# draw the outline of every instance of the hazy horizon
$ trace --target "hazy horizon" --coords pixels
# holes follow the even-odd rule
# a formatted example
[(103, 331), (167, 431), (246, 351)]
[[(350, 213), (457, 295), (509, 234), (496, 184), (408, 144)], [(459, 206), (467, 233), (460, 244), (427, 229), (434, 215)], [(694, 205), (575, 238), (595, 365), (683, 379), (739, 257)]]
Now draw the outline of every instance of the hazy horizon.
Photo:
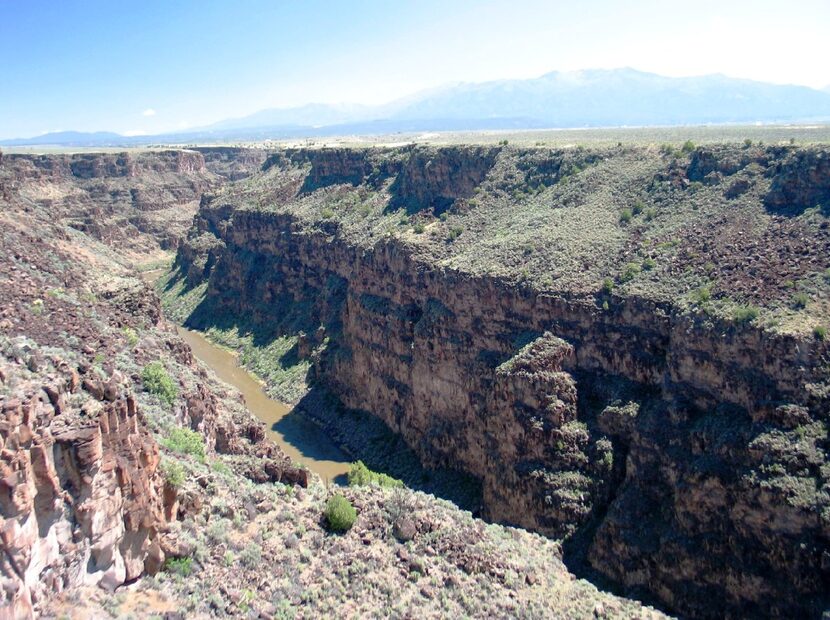
[(597, 0), (574, 6), (539, 1), (487, 2), (426, 0), (415, 5), (388, 5), (379, 1), (279, 3), (252, 0), (236, 6), (215, 2), (150, 3), (118, 5), (93, 0), (52, 5), (45, 2), (0, 5), (0, 51), (8, 60), (1, 75), (7, 94), (0, 101), (0, 138), (11, 139), (58, 131), (111, 131), (125, 135), (176, 132), (272, 108), (288, 108), (315, 103), (380, 104), (450, 84), (533, 78), (552, 72), (627, 67), (671, 77), (723, 74), (735, 78), (821, 89), (830, 84), (823, 33), (830, 30), (830, 4), (816, 0), (799, 0), (789, 3), (739, 1), (728, 4), (702, 0), (691, 12), (650, 0), (619, 6), (609, 0)]

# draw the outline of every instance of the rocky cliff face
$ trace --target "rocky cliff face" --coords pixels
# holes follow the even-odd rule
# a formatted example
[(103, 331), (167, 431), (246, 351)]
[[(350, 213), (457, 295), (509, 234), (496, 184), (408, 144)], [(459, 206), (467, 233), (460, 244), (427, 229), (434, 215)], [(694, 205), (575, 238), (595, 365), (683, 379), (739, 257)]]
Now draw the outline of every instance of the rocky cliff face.
[(6, 155), (0, 164), (0, 195), (6, 200), (23, 200), (33, 208), (49, 209), (55, 217), (66, 221), (73, 227), (123, 251), (147, 252), (174, 249), (196, 210), (204, 191), (218, 188), (229, 179), (243, 178), (260, 167), (265, 158), (265, 152), (240, 149), (203, 149), (198, 151), (172, 151), (107, 154), (40, 155)]
[[(308, 185), (315, 169), (277, 161), (273, 193), (251, 207), (249, 189), (240, 189), (244, 202), (227, 195), (204, 201), (189, 239), (179, 254), (179, 266), (194, 284), (209, 276), (209, 311), (273, 321), (272, 308), (301, 310), (307, 326), (322, 325), (329, 344), (315, 362), (315, 378), (348, 407), (370, 411), (407, 440), (428, 465), (458, 467), (482, 479), (487, 516), (571, 540), (576, 554), (587, 558), (596, 570), (629, 588), (657, 597), (673, 609), (695, 616), (813, 614), (824, 607), (830, 581), (830, 535), (827, 446), (827, 344), (821, 338), (766, 329), (757, 323), (687, 310), (658, 294), (606, 287), (589, 292), (452, 266), (453, 237), (431, 249), (409, 234), (373, 233), (385, 224), (354, 224), (350, 210), (333, 216), (308, 204), (315, 195), (333, 211), (348, 203), (344, 190), (386, 215), (404, 195), (417, 198), (419, 218), (450, 211), (451, 219), (474, 227), (478, 213), (470, 198), (484, 187), (480, 202), (501, 197), (530, 178), (544, 185), (582, 174), (569, 188), (546, 190), (566, 208), (592, 199), (568, 194), (581, 178), (601, 183), (594, 199), (608, 201), (601, 182), (617, 182), (610, 163), (631, 154), (550, 155), (548, 168), (539, 173), (527, 161), (536, 155), (458, 150), (446, 153), (392, 153), (387, 184), (358, 181), (350, 158), (341, 153)], [(665, 195), (680, 204), (735, 199), (724, 195), (724, 178), (712, 179), (711, 195), (691, 182), (718, 170), (717, 158), (698, 153), (688, 166), (640, 156), (632, 165), (656, 188), (650, 200), (666, 210)], [(789, 164), (764, 176), (757, 160), (744, 175), (751, 190), (739, 200), (769, 227), (784, 224), (764, 213), (763, 196), (784, 185)], [(351, 190), (319, 180), (337, 178), (337, 162), (349, 162), (340, 172)], [(626, 179), (632, 197), (644, 196), (642, 186)], [(619, 245), (623, 262), (633, 256), (631, 243)], [(628, 230), (641, 241), (650, 223)], [(467, 242), (491, 247), (493, 240), (480, 236)], [(617, 281), (623, 287), (635, 276), (622, 275)], [(494, 206), (491, 218), (506, 217)], [(687, 188), (705, 194), (689, 198)], [(771, 152), (769, 166), (781, 160)]]
[[(159, 450), (133, 397), (117, 375), (104, 382), (92, 375), (88, 366), (79, 370), (60, 358), (46, 358), (38, 349), (26, 351), (12, 344), (8, 352), (17, 357), (6, 359), (1, 372), (3, 385), (14, 391), (3, 399), (0, 463), (0, 505), (2, 540), (5, 553), (0, 561), (0, 572), (3, 576), (4, 609), (12, 617), (28, 617), (35, 604), (65, 589), (85, 585), (100, 585), (111, 589), (140, 576), (157, 533), (165, 528), (165, 499), (175, 498), (175, 492), (165, 494), (163, 478), (159, 472)], [(47, 384), (38, 384), (42, 372), (50, 379)]]

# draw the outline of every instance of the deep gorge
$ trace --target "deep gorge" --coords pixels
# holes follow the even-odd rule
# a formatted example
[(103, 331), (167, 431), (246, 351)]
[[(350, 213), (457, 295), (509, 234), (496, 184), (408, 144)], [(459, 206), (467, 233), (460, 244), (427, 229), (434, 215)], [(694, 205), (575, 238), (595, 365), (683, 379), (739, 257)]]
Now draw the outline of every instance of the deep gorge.
[[(115, 587), (195, 553), (181, 541), (229, 514), (227, 506), (207, 507), (217, 487), (253, 522), (289, 525), (303, 509), (304, 528), (319, 529), (319, 506), (328, 492), (277, 448), (235, 394), (197, 364), (162, 314), (159, 299), (138, 279), (134, 264), (176, 249), (175, 262), (156, 289), (170, 319), (198, 329), (232, 332), (276, 378), (268, 387), (357, 458), (484, 517), (550, 537), (487, 526), (445, 502), (441, 518), (428, 496), (418, 495), (419, 554), (449, 562), (450, 583), (487, 577), (509, 592), (489, 609), (516, 610), (515, 587), (549, 613), (540, 578), (559, 583), (559, 543), (571, 570), (624, 594), (689, 617), (818, 617), (830, 603), (830, 441), (830, 348), (825, 337), (830, 296), (830, 154), (826, 147), (709, 145), (682, 152), (649, 145), (561, 149), (482, 146), (257, 150), (222, 148), (125, 154), (2, 156), (0, 167), (4, 255), (0, 288), (9, 301), (0, 318), (4, 350), (2, 377), (7, 419), (2, 431), (7, 489), (24, 489), (3, 505), (13, 552), (1, 569), (17, 589), (8, 599), (22, 610), (44, 603), (44, 574), (53, 590), (85, 583)], [(404, 561), (378, 490), (348, 490), (367, 517), (353, 541), (359, 551), (383, 544), (393, 562)], [(140, 369), (159, 360), (175, 378), (179, 394), (166, 405), (149, 395)], [(476, 556), (482, 533), (551, 552), (549, 562), (502, 554), (500, 545)], [(171, 428), (197, 433), (206, 457), (177, 456), (164, 444)], [(218, 555), (204, 564), (222, 580), (255, 578)], [(177, 492), (161, 466), (172, 457), (192, 475)], [(105, 524), (84, 525), (109, 495), (121, 493), (127, 501), (107, 504)], [(305, 559), (279, 541), (274, 570)], [(572, 591), (580, 614), (603, 614), (591, 596)], [(330, 548), (336, 563), (357, 553), (345, 537)], [(83, 496), (92, 480), (97, 493), (78, 505), (61, 498)], [(85, 449), (90, 436), (103, 437), (100, 451)], [(143, 509), (139, 521), (126, 514), (131, 501)], [(59, 457), (41, 447), (60, 444)], [(464, 523), (461, 533), (441, 522)]]
[[(601, 574), (630, 590), (655, 597), (674, 611), (702, 617), (713, 613), (712, 603), (738, 614), (800, 614), (826, 595), (829, 571), (826, 462), (822, 463), (828, 402), (821, 388), (827, 351), (823, 342), (706, 314), (683, 312), (667, 299), (613, 291), (549, 290), (529, 282), (435, 264), (422, 250), (396, 235), (360, 239), (336, 211), (345, 192), (367, 189), (361, 200), (389, 190), (389, 204), (429, 221), (449, 209), (463, 214), (463, 203), (502, 160), (496, 151), (460, 148), (393, 152), (379, 163), (364, 151), (291, 152), (268, 160), (262, 182), (277, 188), (253, 205), (247, 189), (204, 198), (188, 238), (179, 251), (176, 267), (191, 286), (208, 281), (207, 295), (192, 319), (197, 326), (211, 316), (235, 316), (302, 335), (312, 380), (346, 407), (372, 413), (401, 435), (427, 466), (461, 469), (482, 481), (485, 517), (572, 541), (573, 550)], [(781, 173), (766, 184), (772, 196), (777, 183), (798, 194), (826, 192), (826, 167), (817, 175), (799, 175), (786, 184)], [(718, 158), (706, 151), (693, 156), (688, 172), (670, 163), (666, 183), (696, 177), (704, 164), (718, 174)], [(517, 165), (557, 183), (562, 172), (520, 153)], [(335, 212), (309, 213), (307, 204), (317, 197)], [(609, 155), (588, 153), (583, 167)]]

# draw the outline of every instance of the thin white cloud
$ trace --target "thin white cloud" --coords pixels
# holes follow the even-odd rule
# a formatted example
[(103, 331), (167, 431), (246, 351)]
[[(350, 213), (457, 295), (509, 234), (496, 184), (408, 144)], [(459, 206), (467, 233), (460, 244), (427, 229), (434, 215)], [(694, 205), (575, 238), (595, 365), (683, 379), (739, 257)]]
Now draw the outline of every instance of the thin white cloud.
[(156, 110), (152, 108), (148, 108), (142, 112), (142, 116), (147, 117), (155, 116), (156, 114)]

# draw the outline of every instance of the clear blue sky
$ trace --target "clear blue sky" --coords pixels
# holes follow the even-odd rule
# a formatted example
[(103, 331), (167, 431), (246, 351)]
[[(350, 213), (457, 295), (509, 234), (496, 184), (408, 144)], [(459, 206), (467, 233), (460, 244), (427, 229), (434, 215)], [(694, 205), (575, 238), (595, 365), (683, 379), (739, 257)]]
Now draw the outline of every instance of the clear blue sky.
[(821, 87), (830, 84), (830, 0), (701, 0), (684, 4), (659, 0), (512, 0), (502, 1), (438, 0), (267, 1), (151, 0), (0, 0), (0, 138), (29, 136), (53, 130), (105, 130), (154, 133), (202, 125), (265, 108), (316, 102), (379, 103), (447, 82), (534, 77), (549, 71), (627, 66), (668, 75), (695, 75), (718, 72), (737, 77)]

